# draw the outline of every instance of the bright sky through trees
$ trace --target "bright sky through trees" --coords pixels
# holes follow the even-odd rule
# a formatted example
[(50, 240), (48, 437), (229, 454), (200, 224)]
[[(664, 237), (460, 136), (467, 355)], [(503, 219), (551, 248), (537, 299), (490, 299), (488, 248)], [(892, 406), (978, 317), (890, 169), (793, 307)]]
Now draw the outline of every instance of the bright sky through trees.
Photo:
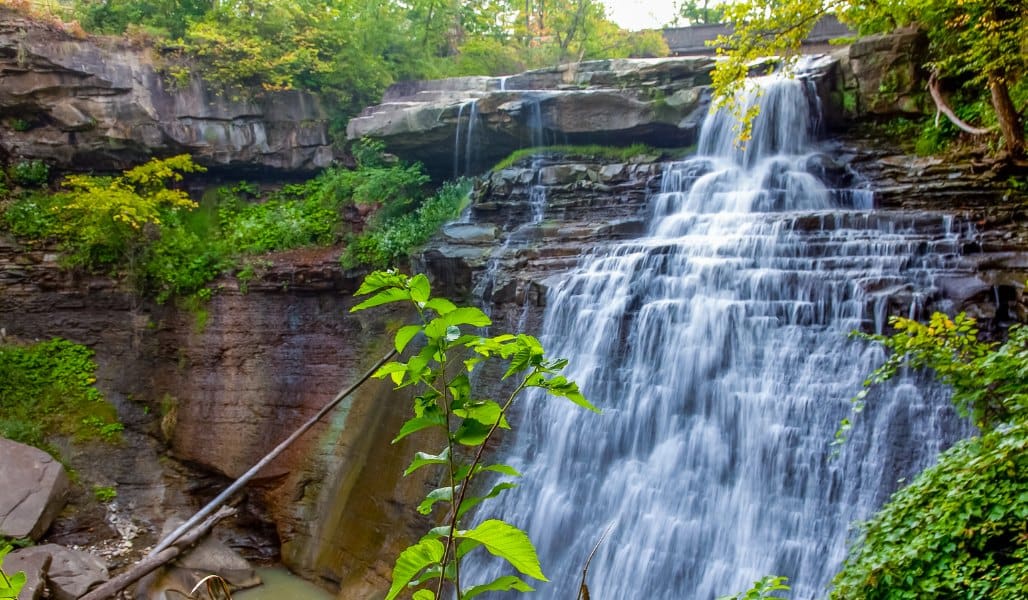
[(621, 27), (630, 30), (652, 29), (664, 27), (674, 20), (676, 11), (676, 2), (672, 0), (603, 0), (607, 8), (607, 16)]

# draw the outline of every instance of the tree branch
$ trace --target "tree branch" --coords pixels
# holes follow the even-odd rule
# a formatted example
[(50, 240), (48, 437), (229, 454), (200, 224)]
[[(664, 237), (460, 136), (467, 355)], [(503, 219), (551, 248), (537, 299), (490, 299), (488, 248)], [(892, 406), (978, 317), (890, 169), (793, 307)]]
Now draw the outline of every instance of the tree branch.
[(943, 114), (956, 126), (961, 130), (972, 135), (985, 135), (991, 133), (997, 129), (995, 127), (987, 128), (980, 128), (974, 127), (961, 120), (949, 106), (938, 87), (938, 82), (936, 74), (934, 72), (929, 79), (928, 84), (928, 88), (931, 96), (939, 112)]

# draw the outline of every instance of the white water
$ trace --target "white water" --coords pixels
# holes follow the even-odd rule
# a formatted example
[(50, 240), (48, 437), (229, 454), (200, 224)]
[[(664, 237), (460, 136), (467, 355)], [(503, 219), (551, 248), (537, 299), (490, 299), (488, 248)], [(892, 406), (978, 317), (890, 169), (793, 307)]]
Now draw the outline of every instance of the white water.
[[(788, 575), (795, 599), (822, 597), (844, 556), (850, 522), (869, 516), (897, 485), (895, 480), (927, 465), (952, 433), (953, 421), (944, 398), (926, 397), (911, 383), (895, 386), (859, 419), (841, 457), (829, 461), (833, 434), (863, 379), (881, 358), (877, 349), (846, 339), (852, 328), (883, 324), (888, 295), (896, 289), (931, 289), (934, 271), (951, 266), (960, 238), (948, 217), (873, 212), (867, 190), (829, 190), (821, 180), (809, 130), (813, 121), (800, 81), (764, 80), (761, 114), (745, 152), (734, 146), (733, 120), (723, 113), (710, 116), (704, 125), (697, 157), (667, 167), (662, 192), (651, 198), (652, 217), (647, 237), (596, 250), (549, 292), (542, 339), (552, 355), (570, 357), (569, 374), (605, 413), (597, 417), (562, 401), (535, 396), (524, 400), (507, 460), (526, 474), (520, 486), (483, 511), (482, 518), (497, 514), (530, 532), (552, 584), (538, 584), (537, 598), (574, 599), (586, 557), (609, 523), (614, 527), (591, 563), (589, 583), (592, 599), (708, 599), (742, 590), (764, 574)], [(500, 573), (474, 564), (481, 577)]]

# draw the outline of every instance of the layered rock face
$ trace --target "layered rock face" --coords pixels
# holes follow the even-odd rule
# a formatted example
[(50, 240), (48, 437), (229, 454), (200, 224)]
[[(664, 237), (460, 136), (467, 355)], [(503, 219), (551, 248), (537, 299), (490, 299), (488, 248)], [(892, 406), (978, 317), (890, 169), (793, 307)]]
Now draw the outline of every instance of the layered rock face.
[(468, 77), (442, 80), (398, 83), (387, 91), (381, 105), (370, 107), (348, 124), (347, 134), (350, 139), (369, 137), (383, 140), (389, 150), (406, 159), (422, 161), (438, 177), (479, 173), (516, 149), (546, 144), (586, 144), (627, 145), (640, 142), (666, 147), (685, 147), (694, 143), (709, 100), (705, 91), (715, 61), (709, 57), (681, 57), (664, 59), (626, 59), (593, 61), (539, 70), (502, 78)]
[[(710, 73), (717, 61), (712, 57), (697, 56), (654, 59), (627, 59), (592, 61), (538, 70), (502, 78), (472, 77), (397, 83), (387, 91), (381, 104), (370, 107), (348, 124), (347, 134), (350, 139), (368, 137), (384, 141), (389, 150), (408, 160), (421, 160), (439, 178), (480, 173), (516, 149), (534, 146), (560, 144), (597, 144), (619, 146), (642, 143), (664, 148), (686, 147), (696, 143), (700, 125), (710, 105)], [(914, 31), (891, 35), (868, 37), (827, 55), (817, 55), (804, 66), (812, 95), (819, 96), (827, 129), (843, 130), (855, 118), (916, 113), (922, 109), (924, 94), (918, 57), (925, 40)], [(756, 71), (768, 68), (769, 64), (753, 66)]]
[[(466, 294), (487, 305), (504, 326), (536, 329), (549, 286), (595, 246), (641, 235), (646, 227), (648, 193), (659, 189), (666, 161), (674, 156), (640, 156), (621, 164), (579, 158), (541, 155), (480, 179), (466, 222), (450, 224), (422, 253), (417, 265), (455, 293)], [(938, 273), (934, 290), (895, 291), (888, 314), (908, 314), (915, 301), (922, 310), (965, 310), (989, 325), (1028, 320), (1028, 306), (1022, 293), (1028, 274), (1028, 233), (1023, 226), (1023, 210), (1006, 188), (1006, 173), (977, 166), (972, 162), (920, 158), (873, 146), (876, 142), (860, 138), (845, 138), (826, 145), (820, 167), (828, 181), (847, 186), (866, 186), (874, 192), (875, 203), (889, 215), (915, 217), (921, 214), (947, 214), (966, 240), (952, 270)], [(813, 214), (810, 227), (826, 227)]]
[(188, 153), (205, 166), (259, 170), (311, 171), (328, 165), (332, 159), (325, 114), (315, 96), (297, 91), (266, 93), (249, 100), (233, 99), (193, 76), (182, 89), (171, 85), (161, 73), (153, 51), (106, 38), (76, 38), (59, 29), (23, 18), (8, 10), (0, 9), (0, 150), (20, 160), (40, 159), (63, 170), (122, 170), (157, 156)]

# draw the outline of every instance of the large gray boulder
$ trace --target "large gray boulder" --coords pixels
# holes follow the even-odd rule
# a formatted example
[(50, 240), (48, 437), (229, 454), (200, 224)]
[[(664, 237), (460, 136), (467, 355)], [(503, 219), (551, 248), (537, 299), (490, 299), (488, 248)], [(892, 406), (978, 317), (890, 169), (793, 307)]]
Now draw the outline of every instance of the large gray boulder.
[(89, 553), (53, 544), (47, 544), (22, 549), (11, 553), (8, 557), (29, 564), (37, 565), (49, 559), (49, 566), (45, 568), (47, 585), (53, 598), (57, 600), (75, 600), (93, 588), (108, 580), (109, 576), (106, 565), (99, 559)]
[(63, 466), (47, 453), (33, 447), (0, 438), (0, 511), (0, 536), (39, 539), (65, 504), (65, 493), (68, 487), (68, 479)]
[(133, 46), (122, 40), (75, 37), (52, 25), (31, 21), (7, 9), (0, 8), (0, 123), (0, 151), (24, 159), (40, 159), (63, 169), (121, 170), (156, 156), (189, 153), (205, 166), (262, 170), (311, 171), (327, 165), (333, 160), (327, 132), (327, 118), (316, 97), (299, 91), (264, 93), (251, 98), (236, 98), (213, 88), (194, 75), (181, 86), (170, 84), (167, 76), (159, 71), (152, 49)]

